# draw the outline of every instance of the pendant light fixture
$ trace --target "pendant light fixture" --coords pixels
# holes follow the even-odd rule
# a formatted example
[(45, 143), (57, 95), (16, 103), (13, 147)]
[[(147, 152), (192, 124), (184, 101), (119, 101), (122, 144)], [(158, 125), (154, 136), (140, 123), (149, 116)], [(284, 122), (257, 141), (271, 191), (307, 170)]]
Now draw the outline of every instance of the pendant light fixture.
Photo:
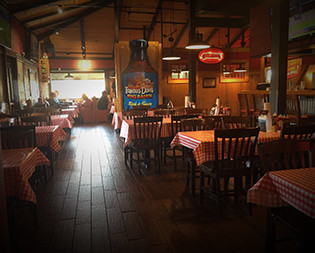
[(69, 73), (63, 78), (68, 80), (72, 80), (75, 78)]
[[(181, 59), (181, 57), (175, 54), (174, 55), (173, 48), (173, 43), (174, 39), (172, 35), (178, 30), (176, 29), (174, 29), (174, 4), (173, 6), (173, 13), (172, 11), (173, 17), (173, 31), (168, 35), (163, 35), (162, 38), (165, 37), (169, 37), (168, 40), (171, 43), (170, 48), (169, 54), (166, 55), (162, 57), (162, 60), (166, 60), (170, 61), (179, 60)], [(161, 26), (163, 26), (163, 19), (161, 14)]]
[(210, 48), (210, 45), (206, 42), (202, 40), (202, 34), (198, 32), (196, 34), (196, 39), (188, 43), (186, 47), (184, 48), (191, 50), (197, 50)]
[(243, 72), (247, 72), (247, 70), (242, 66), (244, 65), (240, 63), (238, 67), (238, 68), (235, 69), (234, 72), (242, 73)]

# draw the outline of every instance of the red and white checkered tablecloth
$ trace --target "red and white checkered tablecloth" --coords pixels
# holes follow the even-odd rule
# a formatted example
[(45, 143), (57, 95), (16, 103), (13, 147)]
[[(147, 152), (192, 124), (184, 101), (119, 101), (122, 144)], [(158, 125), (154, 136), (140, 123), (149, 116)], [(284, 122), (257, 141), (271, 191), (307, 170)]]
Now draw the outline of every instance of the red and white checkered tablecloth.
[(30, 201), (36, 203), (36, 197), (28, 181), (29, 178), (31, 177), (35, 170), (35, 166), (43, 165), (47, 165), (50, 163), (46, 156), (37, 148), (22, 148), (20, 149), (12, 149), (2, 150), (3, 158), (3, 167), (4, 173), (5, 191), (7, 197), (16, 197), (22, 200)]
[(73, 118), (79, 117), (78, 116), (78, 114), (77, 110), (79, 109), (75, 108), (70, 108), (66, 109), (62, 109), (61, 111), (61, 114), (68, 114)]
[(60, 128), (68, 128), (72, 129), (73, 128), (74, 120), (70, 115), (66, 114), (63, 114), (59, 115), (51, 115), (51, 125), (58, 125), (62, 127)]
[(286, 170), (272, 171), (265, 174), (247, 193), (247, 201), (253, 203), (264, 206), (271, 207), (278, 207), (285, 206), (289, 204), (312, 218), (315, 218), (315, 167), (313, 168), (309, 168)]
[[(206, 131), (196, 131), (182, 132), (178, 132), (171, 143), (171, 147), (178, 146), (182, 145), (188, 148), (193, 149), (193, 153), (198, 166), (205, 162), (215, 160), (215, 151), (214, 134), (214, 130), (208, 130)], [(275, 140), (280, 138), (280, 133), (272, 132), (259, 132), (258, 142), (265, 142)]]
[(55, 126), (39, 126), (35, 128), (36, 136), (36, 145), (39, 147), (49, 147), (56, 152), (59, 152), (61, 148), (59, 141), (65, 141), (67, 137), (67, 135), (59, 125)]
[[(134, 125), (133, 120), (123, 120), (121, 127), (120, 136), (121, 137), (125, 139), (125, 143), (123, 144), (127, 145), (131, 143), (131, 142), (134, 138)], [(171, 136), (171, 118), (163, 118), (161, 132), (161, 138)]]

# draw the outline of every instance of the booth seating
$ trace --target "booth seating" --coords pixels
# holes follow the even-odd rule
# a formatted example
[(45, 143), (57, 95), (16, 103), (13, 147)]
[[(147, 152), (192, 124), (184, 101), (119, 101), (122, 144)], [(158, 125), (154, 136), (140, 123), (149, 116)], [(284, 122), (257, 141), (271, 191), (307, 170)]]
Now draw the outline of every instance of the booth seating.
[(109, 103), (108, 105), (108, 109), (106, 110), (99, 110), (97, 107), (98, 98), (93, 97), (92, 100), (93, 103), (91, 108), (85, 108), (82, 106), (79, 107), (79, 110), (82, 121), (82, 123), (90, 123), (103, 122), (107, 122), (108, 120), (109, 109), (111, 108), (112, 104), (113, 103)]

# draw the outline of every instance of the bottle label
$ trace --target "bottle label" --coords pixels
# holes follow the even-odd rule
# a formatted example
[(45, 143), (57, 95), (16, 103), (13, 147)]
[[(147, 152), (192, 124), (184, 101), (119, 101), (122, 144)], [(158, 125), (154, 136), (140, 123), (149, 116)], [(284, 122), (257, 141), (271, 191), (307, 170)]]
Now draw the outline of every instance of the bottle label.
[(151, 108), (154, 108), (158, 103), (158, 77), (157, 73), (143, 72), (128, 72), (123, 74), (123, 103), (125, 109), (135, 106), (140, 105), (150, 105)]

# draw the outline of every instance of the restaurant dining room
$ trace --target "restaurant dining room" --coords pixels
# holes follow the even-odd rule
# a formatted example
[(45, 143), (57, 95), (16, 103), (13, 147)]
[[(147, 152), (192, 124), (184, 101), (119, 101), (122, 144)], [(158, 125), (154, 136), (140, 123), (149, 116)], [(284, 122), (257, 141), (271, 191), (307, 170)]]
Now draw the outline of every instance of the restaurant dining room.
[(315, 253), (315, 0), (145, 0), (0, 0), (0, 252), (9, 253), (49, 252), (66, 253), (199, 252), (211, 253), (240, 252)]

